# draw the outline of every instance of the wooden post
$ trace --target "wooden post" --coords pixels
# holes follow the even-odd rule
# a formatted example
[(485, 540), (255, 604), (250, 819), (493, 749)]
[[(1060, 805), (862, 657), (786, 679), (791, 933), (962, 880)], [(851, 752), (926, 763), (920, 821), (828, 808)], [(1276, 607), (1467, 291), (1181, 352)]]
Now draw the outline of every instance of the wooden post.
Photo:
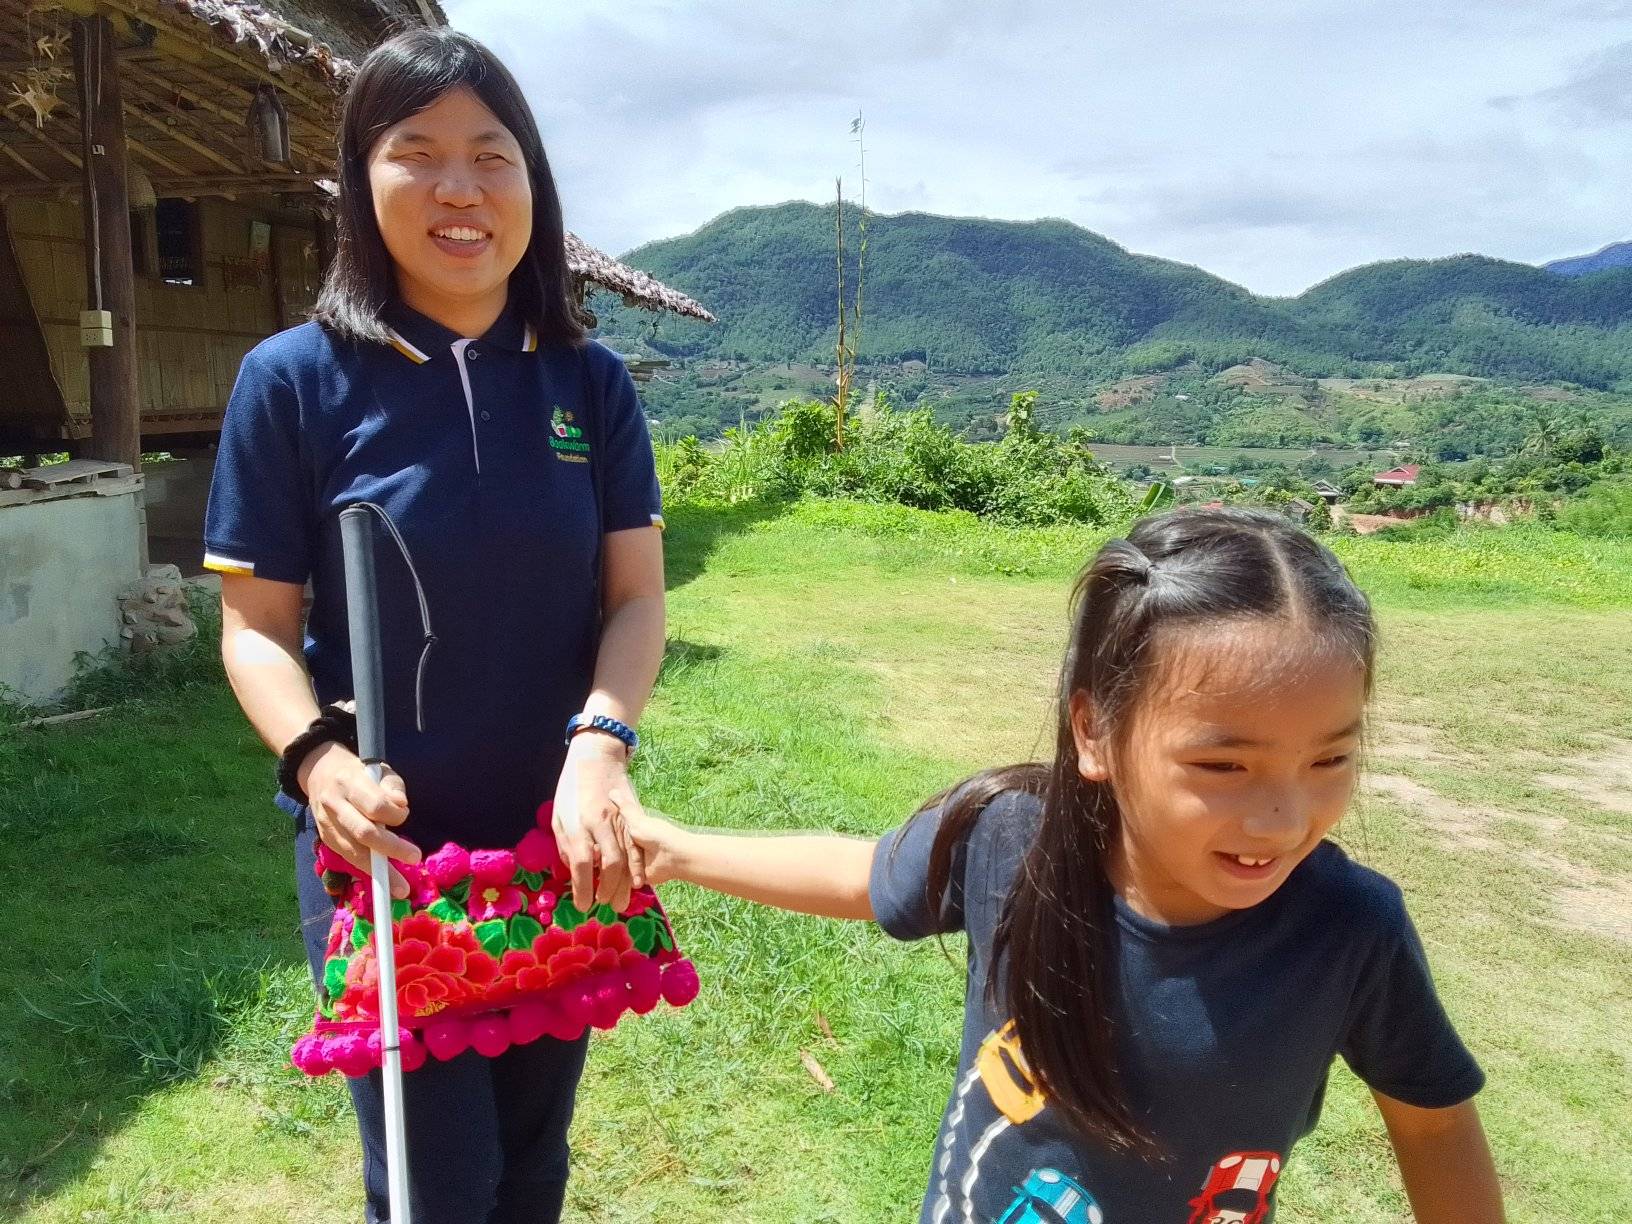
[(86, 456), (140, 467), (140, 429), (134, 315), (135, 295), (126, 175), (126, 145), (113, 28), (105, 16), (77, 18), (73, 28), (73, 60), (81, 116), (82, 156), (82, 198), (87, 270), (87, 308), (111, 311), (113, 318), (113, 345), (87, 347), (92, 425)]

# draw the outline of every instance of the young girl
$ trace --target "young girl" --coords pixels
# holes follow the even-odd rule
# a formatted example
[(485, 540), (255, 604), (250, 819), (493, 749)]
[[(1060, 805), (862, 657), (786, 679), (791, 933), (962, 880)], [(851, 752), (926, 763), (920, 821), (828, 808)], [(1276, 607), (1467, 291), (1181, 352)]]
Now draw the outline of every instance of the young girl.
[(1352, 799), (1377, 635), (1368, 603), (1330, 551), (1271, 513), (1185, 510), (1147, 519), (1101, 549), (1077, 585), (1072, 637), (1062, 672), (1054, 761), (987, 771), (947, 793), (877, 843), (821, 835), (764, 838), (698, 833), (649, 817), (632, 820), (637, 880), (681, 879), (774, 906), (825, 916), (872, 919), (899, 939), (968, 932), (968, 982), (959, 1070), (936, 1145), (921, 1220), (1015, 1224), (1256, 1224), (1273, 1218), (1275, 1186), (1293, 1145), (1317, 1123), (1333, 1055), (1340, 1054), (1374, 1093), (1418, 1222), (1492, 1224), (1503, 1219), (1500, 1190), (1474, 1103), (1484, 1077), (1443, 1012), (1399, 888), (1325, 839)]

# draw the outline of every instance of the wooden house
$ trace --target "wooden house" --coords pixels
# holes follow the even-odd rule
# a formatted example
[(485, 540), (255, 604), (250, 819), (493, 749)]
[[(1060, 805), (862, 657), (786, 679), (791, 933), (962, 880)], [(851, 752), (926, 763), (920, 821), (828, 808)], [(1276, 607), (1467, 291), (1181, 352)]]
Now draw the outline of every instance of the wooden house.
[[(445, 21), (436, 0), (56, 0), (0, 0), (0, 173), (0, 332), (10, 363), (0, 401), (0, 455), (61, 451), (138, 466), (142, 449), (171, 449), (215, 433), (243, 355), (262, 338), (305, 319), (316, 298), (332, 237), (327, 208), (333, 188), (337, 102), (358, 61), (373, 44), (404, 26)], [(632, 304), (712, 319), (699, 304), (568, 235), (569, 257), (583, 298), (593, 286), (608, 289)]]
[[(144, 638), (148, 604), (180, 598), (179, 571), (149, 569), (151, 540), (182, 567), (196, 560), (210, 465), (182, 460), (140, 470), (143, 450), (183, 451), (216, 435), (241, 359), (262, 338), (304, 320), (314, 304), (331, 244), (338, 99), (368, 49), (402, 27), (446, 21), (434, 0), (0, 0), (0, 337), (6, 368), (0, 383), (0, 459), (69, 451), (74, 463), (0, 470), (0, 573), (8, 599), (0, 614), (0, 689), (48, 700), (70, 680), (77, 655)], [(632, 305), (712, 319), (702, 306), (568, 235), (581, 309), (592, 286), (612, 291)], [(155, 605), (155, 642), (190, 632), (179, 608)]]

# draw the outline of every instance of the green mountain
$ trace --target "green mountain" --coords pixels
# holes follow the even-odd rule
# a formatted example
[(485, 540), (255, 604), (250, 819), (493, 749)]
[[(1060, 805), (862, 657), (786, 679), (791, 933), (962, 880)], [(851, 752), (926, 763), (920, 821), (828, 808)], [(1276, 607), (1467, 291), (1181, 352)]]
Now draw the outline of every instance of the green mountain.
[(1555, 260), (1542, 265), (1549, 271), (1567, 276), (1581, 276), (1613, 268), (1632, 267), (1632, 241), (1609, 244), (1593, 254)]
[[(939, 372), (1063, 377), (1094, 382), (1188, 365), (1213, 372), (1259, 356), (1307, 376), (1411, 375), (1434, 372), (1579, 383), (1590, 388), (1632, 387), (1632, 268), (1569, 278), (1536, 267), (1474, 256), (1380, 263), (1343, 273), (1292, 299), (1265, 298), (1191, 266), (1131, 253), (1108, 239), (1065, 221), (1010, 222), (908, 213), (866, 216), (862, 365), (924, 361)], [(607, 336), (644, 341), (668, 356), (831, 365), (836, 328), (834, 209), (807, 202), (729, 211), (691, 235), (641, 246), (624, 258), (704, 302), (720, 319), (714, 326), (643, 314), (603, 298), (594, 302)], [(862, 240), (859, 209), (846, 208), (846, 289), (853, 295)]]

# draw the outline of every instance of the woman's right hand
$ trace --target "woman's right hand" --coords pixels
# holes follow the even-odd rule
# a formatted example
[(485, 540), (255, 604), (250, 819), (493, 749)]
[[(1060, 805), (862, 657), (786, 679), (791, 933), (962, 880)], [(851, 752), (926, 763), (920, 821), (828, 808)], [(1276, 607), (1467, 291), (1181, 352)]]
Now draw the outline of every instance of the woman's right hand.
[[(332, 741), (316, 747), (302, 763), (297, 775), (322, 842), (366, 875), (370, 872), (370, 851), (377, 850), (393, 860), (416, 864), (422, 858), (419, 848), (390, 830), (408, 818), (408, 802), (402, 778), (388, 768), (378, 783), (357, 755), (341, 744)], [(408, 883), (394, 865), (390, 870), (392, 897), (400, 899), (409, 896)]]

